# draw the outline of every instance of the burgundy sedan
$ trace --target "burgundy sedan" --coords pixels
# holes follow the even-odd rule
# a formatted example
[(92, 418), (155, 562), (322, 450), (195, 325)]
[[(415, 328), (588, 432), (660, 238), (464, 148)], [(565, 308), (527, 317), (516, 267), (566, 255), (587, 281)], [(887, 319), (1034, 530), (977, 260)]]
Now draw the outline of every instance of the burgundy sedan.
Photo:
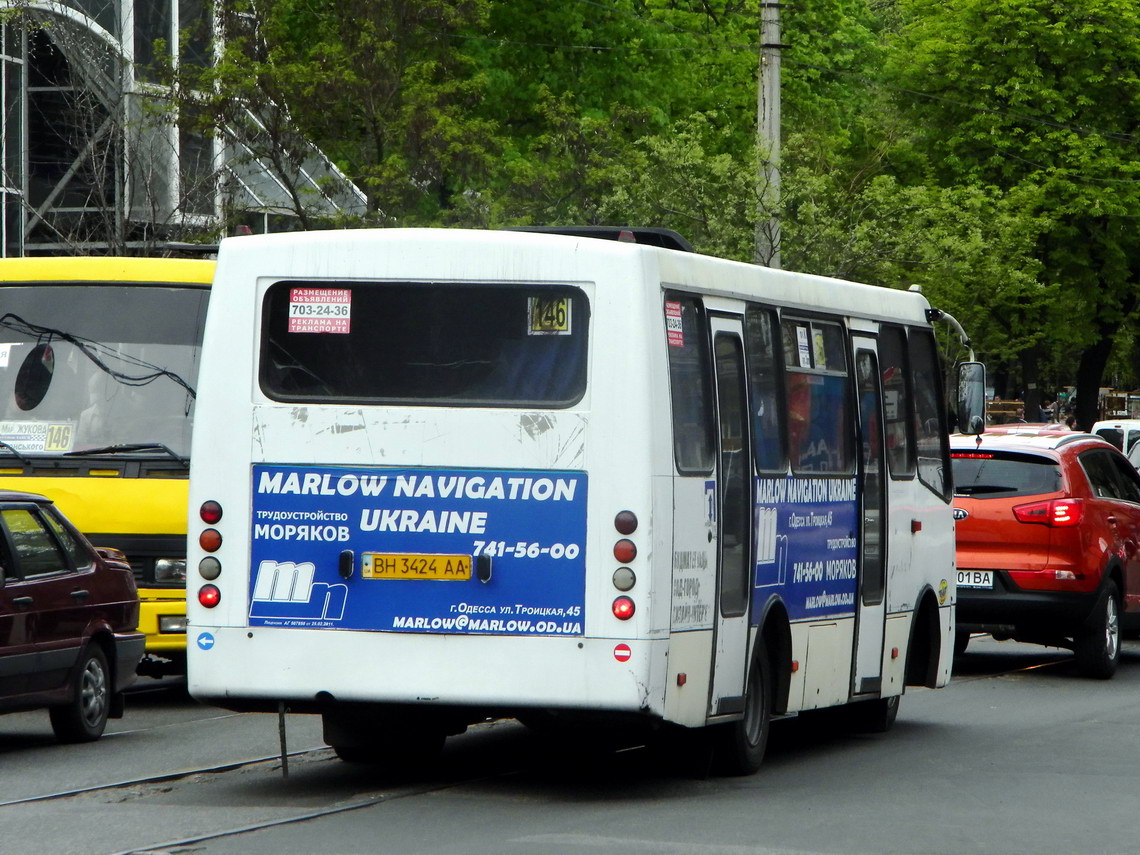
[(133, 572), (120, 551), (94, 548), (46, 497), (32, 494), (0, 491), (0, 712), (47, 708), (54, 734), (63, 742), (90, 742), (102, 736), (108, 717), (122, 716), (124, 689), (134, 680), (136, 667), (143, 653), (145, 636), (137, 630), (139, 603)]

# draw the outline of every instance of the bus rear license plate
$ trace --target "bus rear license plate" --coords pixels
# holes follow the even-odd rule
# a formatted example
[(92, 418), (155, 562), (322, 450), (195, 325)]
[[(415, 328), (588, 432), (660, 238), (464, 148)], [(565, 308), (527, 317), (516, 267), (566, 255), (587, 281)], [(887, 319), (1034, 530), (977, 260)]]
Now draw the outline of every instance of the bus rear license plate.
[(370, 553), (363, 553), (362, 558), (362, 576), (366, 579), (411, 579), (434, 580), (467, 580), (471, 578), (472, 559), (471, 555), (439, 554)]
[(957, 586), (961, 588), (980, 588), (989, 589), (993, 587), (993, 571), (979, 571), (959, 570), (957, 574)]

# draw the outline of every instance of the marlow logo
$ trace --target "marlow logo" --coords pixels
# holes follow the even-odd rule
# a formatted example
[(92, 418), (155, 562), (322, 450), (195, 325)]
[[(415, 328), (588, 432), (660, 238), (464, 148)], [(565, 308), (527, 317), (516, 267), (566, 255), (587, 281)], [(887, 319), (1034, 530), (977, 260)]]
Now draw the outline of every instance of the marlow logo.
[(338, 621), (343, 618), (348, 586), (314, 581), (315, 565), (311, 562), (298, 563), (263, 560), (259, 566), (251, 600), (250, 617), (292, 619), (323, 621)]

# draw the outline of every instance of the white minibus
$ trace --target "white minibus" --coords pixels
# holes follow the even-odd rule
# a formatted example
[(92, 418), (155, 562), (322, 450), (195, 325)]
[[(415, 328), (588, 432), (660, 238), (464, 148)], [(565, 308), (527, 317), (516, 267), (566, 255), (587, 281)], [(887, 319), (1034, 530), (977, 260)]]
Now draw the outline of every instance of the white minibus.
[[(954, 636), (954, 533), (942, 373), (929, 304), (920, 294), (731, 262), (690, 252), (666, 233), (577, 229), (574, 234), (436, 229), (387, 229), (240, 237), (223, 241), (207, 320), (191, 472), (189, 687), (198, 699), (235, 710), (312, 712), (323, 716), (325, 740), (347, 761), (423, 760), (472, 722), (513, 715), (528, 723), (599, 721), (710, 736), (720, 769), (745, 774), (760, 765), (772, 717), (841, 706), (864, 728), (887, 729), (906, 685), (942, 687), (950, 678)], [(985, 399), (977, 376), (962, 400)]]

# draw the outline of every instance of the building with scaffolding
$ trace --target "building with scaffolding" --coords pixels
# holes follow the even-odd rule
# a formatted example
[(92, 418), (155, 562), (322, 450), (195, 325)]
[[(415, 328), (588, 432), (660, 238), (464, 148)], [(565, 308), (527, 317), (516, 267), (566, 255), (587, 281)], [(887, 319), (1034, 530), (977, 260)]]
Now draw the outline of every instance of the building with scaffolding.
[(208, 63), (214, 29), (208, 0), (0, 0), (0, 152), (3, 216), (0, 220), (0, 256), (75, 254), (154, 254), (171, 241), (213, 239), (238, 225), (255, 232), (296, 228), (299, 221), (365, 213), (365, 196), (312, 145), (298, 157), (270, 159), (257, 131), (265, 127), (251, 110), (242, 119), (240, 129), (222, 127), (206, 135), (180, 121), (168, 88), (159, 83), (155, 68)]

